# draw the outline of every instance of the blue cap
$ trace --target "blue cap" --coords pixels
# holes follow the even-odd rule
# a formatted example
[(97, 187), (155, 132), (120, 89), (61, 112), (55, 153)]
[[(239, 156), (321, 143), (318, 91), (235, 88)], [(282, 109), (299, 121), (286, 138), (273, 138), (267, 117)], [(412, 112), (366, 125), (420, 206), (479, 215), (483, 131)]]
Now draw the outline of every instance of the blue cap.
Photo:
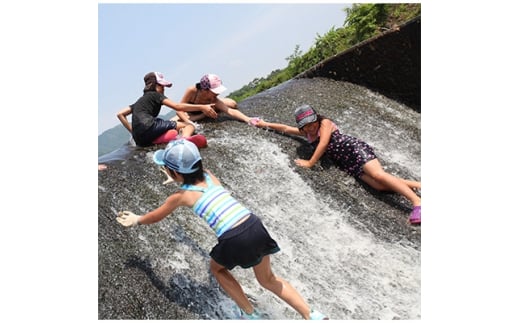
[(156, 151), (153, 156), (154, 162), (159, 165), (165, 166), (182, 174), (192, 174), (200, 168), (193, 169), (193, 167), (201, 158), (198, 148), (194, 143), (184, 139), (180, 139), (172, 141), (163, 149)]

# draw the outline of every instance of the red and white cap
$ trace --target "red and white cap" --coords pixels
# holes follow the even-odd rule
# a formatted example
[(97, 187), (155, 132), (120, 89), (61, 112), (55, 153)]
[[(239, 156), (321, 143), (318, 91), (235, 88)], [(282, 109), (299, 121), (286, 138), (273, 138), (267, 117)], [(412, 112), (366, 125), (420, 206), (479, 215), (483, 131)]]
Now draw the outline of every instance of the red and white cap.
[(158, 72), (154, 72), (156, 79), (156, 81), (157, 83), (166, 87), (170, 87), (172, 86), (172, 82), (167, 81), (162, 73)]
[(166, 87), (172, 87), (172, 82), (167, 81), (164, 76), (161, 72), (151, 72), (146, 74), (144, 78), (145, 84), (147, 88), (152, 88), (154, 87), (156, 83)]

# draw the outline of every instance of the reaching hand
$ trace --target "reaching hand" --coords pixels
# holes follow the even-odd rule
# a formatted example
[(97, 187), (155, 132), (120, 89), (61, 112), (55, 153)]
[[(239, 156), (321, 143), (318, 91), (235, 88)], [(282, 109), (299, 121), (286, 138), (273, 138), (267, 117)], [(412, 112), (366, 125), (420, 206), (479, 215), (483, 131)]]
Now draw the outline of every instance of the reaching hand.
[(264, 128), (268, 127), (267, 122), (261, 119), (260, 119), (253, 125), (260, 128)]
[(203, 112), (205, 115), (214, 119), (216, 119), (218, 115), (216, 111), (214, 110), (215, 104), (206, 104), (208, 105), (203, 105), (207, 108), (203, 109)]
[(295, 161), (296, 165), (306, 168), (311, 168), (312, 166), (309, 160), (296, 159)]
[(262, 120), (258, 117), (252, 117), (254, 118), (250, 118), (248, 122), (248, 125), (253, 126), (258, 126), (259, 124)]
[(166, 185), (170, 183), (174, 182), (173, 178), (170, 176), (164, 167), (165, 166), (161, 167), (161, 172), (162, 172), (167, 176), (167, 180), (162, 183), (164, 185)]
[(138, 219), (142, 216), (139, 216), (129, 211), (123, 211), (118, 213), (118, 215), (116, 219), (120, 224), (126, 227), (130, 227), (135, 226), (139, 224)]

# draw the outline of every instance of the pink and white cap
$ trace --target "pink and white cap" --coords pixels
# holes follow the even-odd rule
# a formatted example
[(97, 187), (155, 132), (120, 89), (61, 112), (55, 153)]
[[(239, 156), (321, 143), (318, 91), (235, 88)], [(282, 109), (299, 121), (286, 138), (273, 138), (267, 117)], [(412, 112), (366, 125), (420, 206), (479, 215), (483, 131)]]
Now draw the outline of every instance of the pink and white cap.
[(211, 90), (214, 94), (219, 94), (225, 91), (227, 88), (223, 86), (220, 77), (214, 74), (206, 74), (201, 78), (200, 83), (201, 88), (207, 90)]
[(162, 73), (158, 72), (154, 72), (154, 74), (156, 78), (156, 82), (161, 85), (166, 87), (170, 87), (172, 86), (172, 82), (167, 81)]

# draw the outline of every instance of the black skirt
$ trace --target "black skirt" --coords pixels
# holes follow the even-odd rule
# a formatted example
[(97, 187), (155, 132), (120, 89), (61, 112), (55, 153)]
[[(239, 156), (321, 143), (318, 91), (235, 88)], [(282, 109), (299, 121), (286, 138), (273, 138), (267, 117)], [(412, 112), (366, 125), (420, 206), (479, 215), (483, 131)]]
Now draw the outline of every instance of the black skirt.
[(251, 213), (248, 219), (238, 226), (227, 231), (218, 238), (218, 244), (214, 246), (210, 253), (213, 260), (230, 270), (238, 265), (245, 269), (256, 265), (260, 263), (265, 255), (273, 254), (281, 250), (274, 239), (273, 240), (259, 218)]

